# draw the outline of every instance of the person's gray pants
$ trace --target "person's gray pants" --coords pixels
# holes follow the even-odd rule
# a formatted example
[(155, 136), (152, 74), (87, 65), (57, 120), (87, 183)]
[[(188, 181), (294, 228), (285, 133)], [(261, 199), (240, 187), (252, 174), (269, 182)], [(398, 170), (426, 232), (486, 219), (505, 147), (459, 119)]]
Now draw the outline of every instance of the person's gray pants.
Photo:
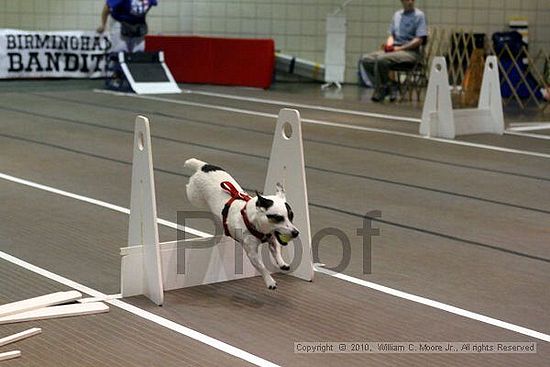
[(363, 56), (361, 60), (369, 78), (377, 90), (387, 87), (389, 84), (389, 71), (393, 66), (404, 63), (414, 63), (418, 61), (421, 56), (418, 51), (398, 51), (392, 52), (376, 51)]

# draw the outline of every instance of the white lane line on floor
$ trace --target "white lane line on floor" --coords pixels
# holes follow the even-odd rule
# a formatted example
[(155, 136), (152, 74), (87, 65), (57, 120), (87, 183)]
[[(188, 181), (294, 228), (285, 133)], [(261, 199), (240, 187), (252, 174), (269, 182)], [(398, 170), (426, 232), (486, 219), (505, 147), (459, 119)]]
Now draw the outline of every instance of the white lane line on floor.
[(319, 266), (315, 266), (315, 271), (361, 286), (365, 287), (397, 297), (421, 304), (457, 315), (482, 322), (494, 326), (505, 329), (541, 340), (550, 342), (550, 335), (493, 318), (450, 305), (426, 298), (367, 281), (349, 276), (341, 273), (337, 273)]
[[(328, 107), (317, 105), (296, 103), (294, 102), (259, 98), (242, 96), (188, 89), (184, 89), (183, 92), (189, 94), (194, 94), (228, 99), (245, 101), (289, 107), (294, 107), (346, 114), (384, 119), (398, 121), (403, 121), (407, 122), (420, 123), (421, 119), (417, 118), (385, 114), (354, 110)], [(506, 130), (515, 131), (528, 131), (546, 129), (550, 129), (550, 122), (532, 122), (530, 123), (511, 123), (509, 128)]]
[[(499, 320), (439, 302), (374, 283), (369, 282), (340, 273), (336, 273), (324, 268), (315, 267), (316, 271), (322, 273), (350, 282), (389, 294), (398, 297), (456, 314), (468, 318), (472, 319), (542, 340), (550, 342), (550, 335)], [(0, 177), (9, 181), (19, 183), (31, 187), (43, 190), (90, 203), (106, 203), (101, 201), (93, 199), (81, 200), (84, 196), (78, 195), (55, 189), (45, 185), (39, 184), (4, 174), (0, 173)], [(66, 279), (67, 283), (60, 282), (80, 291), (96, 297), (107, 297), (104, 294), (57, 275), (50, 273), (52, 276), (51, 280), (62, 279)], [(168, 225), (172, 228), (177, 227), (177, 224), (169, 221), (159, 219), (158, 224)], [(115, 205), (106, 206), (102, 205), (100, 206), (128, 214), (130, 209), (122, 211), (113, 208), (122, 208)], [(4, 253), (0, 252), (0, 258), (13, 258), (14, 261), (25, 262)], [(211, 237), (212, 235), (207, 233), (195, 230), (195, 234), (201, 237)], [(107, 301), (113, 305), (120, 300)], [(25, 263), (35, 268), (34, 265)], [(42, 271), (46, 272), (48, 271), (38, 268)]]
[[(2, 173), (0, 173), (0, 179), (2, 179), (16, 183), (35, 188), (52, 193), (67, 197), (99, 206), (130, 215), (130, 209), (106, 202), (94, 199), (84, 196), (72, 193), (41, 184), (26, 180)], [(191, 228), (176, 225), (176, 224), (162, 219), (158, 219), (158, 223), (172, 228), (181, 230), (200, 237), (210, 237), (211, 235), (207, 233)]]
[[(410, 133), (406, 133), (383, 129), (373, 128), (362, 126), (310, 119), (302, 118), (302, 122), (316, 125), (370, 132), (391, 135), (436, 142), (501, 152), (530, 156), (548, 159), (550, 158), (550, 154), (506, 148), (490, 145), (469, 142), (457, 140), (451, 140), (439, 138), (427, 137)], [(130, 93), (124, 93), (105, 90), (94, 89), (94, 92), (99, 93), (121, 96), (183, 105), (199, 107), (237, 113), (277, 119), (278, 115), (250, 110), (212, 105), (203, 103), (191, 102), (147, 95), (138, 95)]]
[(249, 97), (230, 95), (226, 94), (185, 89), (184, 93), (201, 95), (229, 99), (252, 102), (275, 105), (286, 107), (292, 107), (301, 108), (331, 112), (352, 115), (399, 121), (411, 122), (416, 123), (420, 123), (422, 119), (402, 116), (392, 115), (345, 109), (335, 108), (316, 105), (298, 103), (286, 101)]
[(208, 345), (221, 351), (258, 366), (275, 367), (278, 365), (221, 341), (179, 324), (120, 300), (108, 300), (108, 295), (64, 277), (34, 265), (4, 252), (0, 251), (0, 258), (37, 274), (96, 298), (106, 299), (106, 303), (122, 309), (144, 319), (148, 320), (178, 333)]
[(544, 140), (550, 140), (550, 135), (536, 134), (526, 133), (511, 131), (506, 130), (508, 131), (503, 132), (507, 135), (523, 137), (539, 139)]
[(510, 127), (506, 130), (511, 131), (519, 131), (517, 132), (524, 131), (534, 131), (539, 130), (550, 129), (550, 123), (538, 123), (534, 124), (510, 124)]
[(548, 121), (534, 121), (530, 122), (510, 122), (508, 125), (512, 127), (523, 126), (533, 126), (543, 124), (550, 124), (550, 122)]
[(106, 297), (91, 297), (78, 299), (77, 302), (82, 303), (100, 302), (104, 302), (123, 298), (121, 293), (118, 294), (106, 295)]

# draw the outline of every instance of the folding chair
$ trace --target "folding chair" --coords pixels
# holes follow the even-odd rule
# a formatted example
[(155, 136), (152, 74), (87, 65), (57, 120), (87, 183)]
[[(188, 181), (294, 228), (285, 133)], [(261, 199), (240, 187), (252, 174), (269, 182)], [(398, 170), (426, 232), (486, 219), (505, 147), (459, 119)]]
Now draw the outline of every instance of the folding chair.
[(424, 37), (420, 50), (421, 56), (416, 62), (402, 63), (394, 65), (389, 69), (394, 73), (395, 83), (396, 81), (401, 101), (405, 100), (405, 97), (408, 96), (408, 100), (412, 101), (413, 97), (413, 93), (416, 93), (416, 100), (420, 102), (422, 90), (427, 86), (428, 80), (428, 63), (429, 57), (428, 52), (429, 48), (427, 43), (428, 37)]

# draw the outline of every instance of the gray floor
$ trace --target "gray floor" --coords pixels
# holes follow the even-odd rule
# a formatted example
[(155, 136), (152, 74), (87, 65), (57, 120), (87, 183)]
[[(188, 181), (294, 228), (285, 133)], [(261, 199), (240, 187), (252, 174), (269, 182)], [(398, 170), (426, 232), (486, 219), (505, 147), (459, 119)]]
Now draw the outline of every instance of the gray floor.
[[(303, 107), (298, 108), (306, 121), (321, 121), (405, 133), (400, 135), (304, 122), (303, 129), (312, 232), (334, 226), (349, 236), (352, 258), (342, 273), (550, 334), (549, 302), (550, 172), (550, 141), (522, 136), (468, 136), (463, 141), (538, 153), (543, 155), (538, 156), (451, 144), (408, 136), (418, 131), (418, 123)], [(136, 113), (150, 117), (159, 217), (175, 222), (177, 211), (192, 210), (185, 196), (184, 160), (194, 156), (227, 169), (249, 190), (263, 188), (275, 119), (234, 111), (220, 111), (219, 106), (275, 115), (283, 105), (267, 103), (267, 99), (303, 105), (311, 105), (419, 119), (422, 110), (415, 104), (372, 104), (367, 91), (347, 85), (341, 95), (324, 95), (317, 84), (277, 84), (270, 90), (190, 85), (181, 86), (196, 91), (264, 99), (254, 102), (196, 93), (162, 96), (166, 101), (94, 93), (101, 81), (18, 82), (12, 81), (0, 84), (0, 172), (125, 207), (129, 206), (133, 128)], [(304, 355), (292, 353), (296, 341), (537, 341), (536, 339), (352, 284), (318, 273), (313, 284), (278, 275), (279, 290), (268, 292), (258, 278), (167, 292), (165, 305), (160, 309), (141, 296), (126, 300), (132, 304), (281, 365), (440, 366), (518, 365), (545, 366), (550, 349), (547, 342), (538, 340), (538, 354), (426, 355)], [(120, 265), (119, 248), (126, 245), (128, 215), (0, 179), (0, 250), (109, 295), (119, 292)], [(13, 364), (50, 366), (65, 365), (247, 365), (244, 361), (113, 307), (109, 314), (36, 323), (45, 329), (42, 336), (20, 343), (24, 356)], [(0, 259), (0, 302), (9, 302), (66, 288)], [(381, 232), (373, 241), (371, 275), (363, 272), (363, 243), (355, 231), (362, 226), (364, 214), (379, 209), (383, 216), (374, 222)], [(329, 238), (320, 244), (318, 260), (331, 267), (340, 263), (343, 247)], [(161, 226), (161, 240), (175, 239), (175, 232)], [(0, 336), (19, 330), (19, 326), (0, 327)], [(205, 223), (196, 223), (195, 228), (209, 230)], [(521, 121), (514, 114), (508, 122)]]

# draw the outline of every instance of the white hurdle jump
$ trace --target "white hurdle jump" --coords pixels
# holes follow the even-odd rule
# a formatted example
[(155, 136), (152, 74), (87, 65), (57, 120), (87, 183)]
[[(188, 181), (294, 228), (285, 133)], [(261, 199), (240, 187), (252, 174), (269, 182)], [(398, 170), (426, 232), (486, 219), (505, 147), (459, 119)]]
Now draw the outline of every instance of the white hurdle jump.
[(433, 59), (420, 128), (420, 135), (453, 139), (459, 135), (486, 133), (504, 134), (504, 123), (498, 69), (498, 64), (496, 56), (490, 56), (486, 59), (478, 107), (471, 109), (459, 109), (453, 111), (446, 62), (444, 57), (437, 57)]
[[(241, 262), (240, 271), (235, 271), (236, 254), (242, 255), (243, 251), (236, 251), (235, 243), (231, 238), (224, 236), (192, 239), (159, 243), (149, 121), (146, 117), (137, 116), (135, 128), (128, 247), (121, 248), (121, 292), (123, 297), (144, 295), (158, 305), (162, 305), (164, 301), (164, 291), (199, 285), (246, 278), (259, 275), (246, 257)], [(311, 245), (311, 237), (300, 118), (298, 110), (282, 109), (277, 121), (264, 189), (265, 194), (274, 194), (277, 181), (284, 184), (287, 199), (292, 206), (295, 216), (295, 225), (300, 232), (299, 238), (301, 247), (292, 242), (283, 248), (283, 257), (288, 261), (294, 258), (295, 249), (302, 249), (299, 263), (291, 265), (291, 270), (288, 274), (309, 281), (313, 280), (314, 272)], [(210, 245), (214, 239), (217, 245)]]

